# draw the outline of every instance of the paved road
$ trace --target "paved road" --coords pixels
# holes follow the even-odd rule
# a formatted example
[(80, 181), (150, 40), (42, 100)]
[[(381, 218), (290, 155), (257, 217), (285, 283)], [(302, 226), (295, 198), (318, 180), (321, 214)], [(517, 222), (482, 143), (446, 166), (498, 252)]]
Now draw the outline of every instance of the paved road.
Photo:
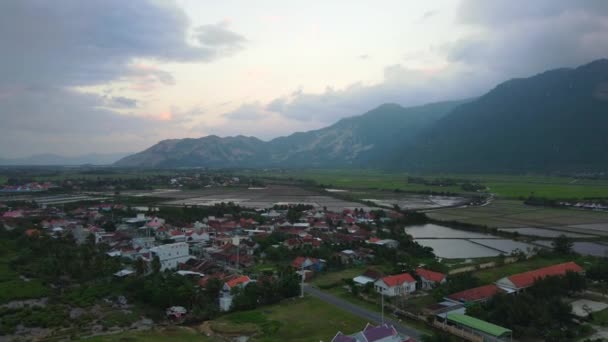
[[(305, 292), (326, 302), (336, 306), (353, 314), (359, 316), (372, 322), (381, 322), (381, 314), (367, 309), (344, 300), (315, 288), (309, 285), (305, 286)], [(415, 329), (408, 327), (393, 319), (387, 317), (387, 314), (385, 310), (385, 323), (392, 324), (399, 333), (406, 335), (418, 341), (420, 340), (423, 333)]]

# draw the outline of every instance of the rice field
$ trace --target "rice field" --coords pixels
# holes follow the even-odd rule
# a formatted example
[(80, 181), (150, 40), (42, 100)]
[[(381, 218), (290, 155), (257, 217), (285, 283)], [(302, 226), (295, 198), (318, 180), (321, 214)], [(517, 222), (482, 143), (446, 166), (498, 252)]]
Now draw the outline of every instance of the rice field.
[[(545, 236), (553, 235), (544, 231), (548, 230), (596, 236), (608, 236), (608, 213), (602, 212), (572, 209), (550, 208), (527, 206), (520, 201), (510, 200), (496, 200), (486, 206), (478, 207), (439, 209), (426, 213), (430, 218), (442, 221), (457, 221), (471, 224), (484, 225), (493, 228), (518, 231), (522, 234)], [(576, 237), (586, 237), (584, 236), (572, 236)], [(535, 231), (528, 231), (535, 228)]]

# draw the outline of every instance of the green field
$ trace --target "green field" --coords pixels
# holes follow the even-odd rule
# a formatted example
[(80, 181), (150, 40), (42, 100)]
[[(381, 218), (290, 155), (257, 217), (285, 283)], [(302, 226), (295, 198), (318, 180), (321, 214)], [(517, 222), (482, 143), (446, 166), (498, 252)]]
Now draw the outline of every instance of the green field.
[(288, 170), (284, 171), (251, 171), (243, 174), (252, 176), (298, 180), (308, 180), (313, 181), (317, 184), (329, 187), (355, 189), (379, 189), (390, 190), (399, 189), (403, 191), (439, 191), (462, 192), (461, 188), (457, 186), (444, 187), (419, 184), (409, 184), (407, 180), (408, 176), (424, 177), (425, 179), (448, 178), (467, 180), (478, 182), (488, 187), (490, 191), (500, 197), (511, 198), (527, 197), (531, 195), (549, 198), (578, 198), (601, 197), (608, 198), (608, 180), (593, 180), (551, 176), (533, 175), (451, 174), (428, 174), (422, 175), (399, 172), (387, 172), (375, 170)]
[(226, 315), (215, 321), (215, 324), (225, 324), (228, 329), (232, 324), (234, 329), (238, 329), (239, 325), (247, 329), (252, 325), (257, 325), (259, 333), (253, 337), (253, 341), (329, 341), (339, 331), (349, 334), (363, 329), (367, 321), (315, 298), (307, 297), (303, 299), (288, 300), (278, 304), (250, 311), (238, 312)]
[(7, 182), (8, 178), (5, 176), (0, 175), (0, 185), (5, 184)]
[(495, 228), (538, 227), (556, 228), (574, 232), (589, 233), (604, 235), (608, 233), (596, 230), (590, 231), (580, 227), (573, 227), (574, 225), (593, 224), (608, 224), (608, 213), (584, 210), (553, 208), (548, 208), (532, 206), (526, 206), (522, 202), (513, 200), (495, 200), (490, 205), (478, 207), (438, 209), (427, 213), (430, 218), (443, 221), (457, 221), (471, 224), (482, 225)]
[(210, 338), (190, 328), (180, 327), (170, 327), (166, 328), (145, 331), (129, 332), (94, 337), (82, 339), (86, 341), (97, 342), (123, 341), (136, 342), (140, 341), (143, 342), (159, 342), (171, 340), (178, 341), (192, 342), (197, 341), (205, 342), (218, 341), (222, 341), (216, 339)]

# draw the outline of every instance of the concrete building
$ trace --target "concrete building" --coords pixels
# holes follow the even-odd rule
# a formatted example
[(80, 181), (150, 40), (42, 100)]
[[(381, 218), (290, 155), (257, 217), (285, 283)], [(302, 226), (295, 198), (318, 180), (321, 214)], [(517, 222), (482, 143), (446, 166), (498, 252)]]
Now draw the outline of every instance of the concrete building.
[(161, 265), (161, 271), (168, 269), (173, 269), (177, 268), (180, 263), (184, 263), (188, 261), (191, 257), (189, 254), (189, 245), (184, 242), (175, 243), (162, 245), (151, 248), (150, 251), (152, 253), (152, 257), (157, 256), (159, 257)]

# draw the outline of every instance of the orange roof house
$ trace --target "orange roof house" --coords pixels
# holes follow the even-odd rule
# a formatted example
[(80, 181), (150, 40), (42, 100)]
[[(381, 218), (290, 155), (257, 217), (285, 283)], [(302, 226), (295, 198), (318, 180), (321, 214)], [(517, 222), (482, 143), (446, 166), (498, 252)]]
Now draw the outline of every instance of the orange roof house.
[(582, 273), (583, 271), (582, 267), (573, 262), (568, 262), (566, 263), (558, 264), (530, 271), (513, 275), (499, 279), (496, 283), (499, 286), (511, 290), (518, 291), (531, 286), (538, 280), (550, 276), (563, 276), (570, 272)]
[(449, 295), (446, 298), (453, 301), (460, 302), (480, 302), (485, 301), (489, 299), (499, 293), (504, 291), (494, 284), (491, 284), (466, 290)]
[(408, 273), (403, 273), (401, 274), (393, 275), (384, 277), (374, 282), (374, 287), (376, 291), (384, 295), (391, 296), (403, 295), (411, 293), (416, 290), (416, 280)]

